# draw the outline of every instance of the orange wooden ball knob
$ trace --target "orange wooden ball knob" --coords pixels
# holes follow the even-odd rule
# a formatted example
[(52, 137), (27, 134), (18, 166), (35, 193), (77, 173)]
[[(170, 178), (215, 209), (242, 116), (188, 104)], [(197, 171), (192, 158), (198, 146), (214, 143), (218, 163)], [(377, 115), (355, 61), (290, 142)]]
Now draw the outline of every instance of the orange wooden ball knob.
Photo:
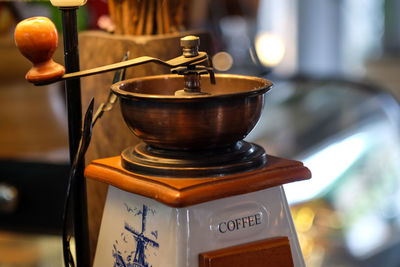
[(14, 36), (16, 44), (21, 53), (33, 63), (33, 67), (28, 72), (25, 77), (29, 82), (36, 83), (45, 83), (57, 80), (65, 73), (65, 68), (61, 65), (53, 61), (52, 57), (58, 45), (58, 34), (54, 23), (46, 17), (33, 17), (24, 20), (17, 24)]

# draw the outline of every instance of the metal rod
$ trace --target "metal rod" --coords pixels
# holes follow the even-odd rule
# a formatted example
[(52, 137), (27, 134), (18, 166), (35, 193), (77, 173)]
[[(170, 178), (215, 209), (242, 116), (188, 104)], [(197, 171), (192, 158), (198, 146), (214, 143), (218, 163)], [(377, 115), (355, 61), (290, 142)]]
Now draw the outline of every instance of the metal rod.
[(74, 72), (70, 72), (63, 75), (59, 79), (55, 80), (35, 82), (35, 85), (44, 85), (52, 83), (57, 81), (64, 80), (74, 79), (87, 76), (125, 68), (139, 65), (149, 63), (154, 63), (163, 65), (172, 68), (182, 66), (187, 66), (191, 64), (196, 65), (210, 60), (206, 52), (199, 52), (198, 56), (188, 58), (183, 56), (181, 56), (165, 61), (156, 58), (145, 56), (140, 57), (121, 62), (115, 63), (86, 70)]
[[(90, 266), (89, 251), (88, 224), (86, 190), (86, 185), (83, 174), (84, 166), (84, 160), (78, 163), (74, 186), (72, 189), (74, 202), (73, 207), (74, 212), (73, 216), (74, 232), (76, 247), (76, 266)], [(69, 137), (70, 160), (71, 166), (78, 149), (81, 132), (82, 122), (82, 111), (81, 98), (80, 79), (66, 80), (65, 85), (67, 106)], [(64, 55), (64, 62), (67, 73), (79, 71), (78, 31), (77, 24), (77, 11), (78, 7), (69, 7), (67, 8), (61, 8), (63, 29)]]
[(103, 66), (87, 70), (71, 73), (67, 73), (62, 76), (61, 79), (68, 79), (88, 76), (110, 71), (115, 70), (121, 69), (125, 68), (153, 62), (159, 64), (164, 65), (171, 68), (173, 67), (184, 66), (194, 63), (198, 64), (204, 61), (208, 60), (206, 52), (201, 52), (198, 56), (190, 58), (186, 58), (182, 56), (166, 61), (161, 60), (156, 58), (145, 56), (140, 57), (125, 61)]

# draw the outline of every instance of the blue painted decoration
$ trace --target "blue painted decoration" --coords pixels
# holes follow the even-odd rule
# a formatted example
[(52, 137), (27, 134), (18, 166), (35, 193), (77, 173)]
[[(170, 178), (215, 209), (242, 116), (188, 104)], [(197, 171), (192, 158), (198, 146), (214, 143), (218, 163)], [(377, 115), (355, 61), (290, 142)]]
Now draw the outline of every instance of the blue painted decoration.
[[(136, 208), (132, 209), (125, 203), (124, 204), (128, 213), (133, 213), (133, 217), (134, 216), (142, 215), (141, 231), (136, 230), (125, 221), (124, 229), (125, 231), (121, 233), (121, 238), (124, 243), (129, 243), (126, 235), (128, 232), (136, 243), (136, 249), (129, 252), (129, 253), (125, 250), (121, 253), (121, 247), (117, 239), (113, 247), (112, 254), (114, 258), (114, 267), (153, 267), (147, 262), (146, 255), (146, 251), (148, 250), (148, 246), (158, 249), (159, 247), (159, 243), (152, 239), (152, 237), (145, 236), (146, 226), (146, 221), (149, 210), (154, 216), (155, 211), (149, 208), (144, 204), (141, 210)], [(151, 231), (151, 235), (156, 239), (158, 238), (158, 232), (157, 230)]]

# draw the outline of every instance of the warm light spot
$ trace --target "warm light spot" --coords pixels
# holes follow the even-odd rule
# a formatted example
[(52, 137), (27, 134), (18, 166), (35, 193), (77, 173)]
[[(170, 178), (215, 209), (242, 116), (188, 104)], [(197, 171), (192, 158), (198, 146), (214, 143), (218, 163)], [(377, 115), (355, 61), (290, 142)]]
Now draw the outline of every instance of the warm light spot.
[(314, 221), (315, 215), (314, 211), (311, 208), (307, 207), (302, 207), (297, 213), (296, 217), (296, 221), (295, 223), (297, 231), (302, 232), (307, 232), (312, 226)]
[(262, 64), (268, 67), (272, 67), (278, 64), (282, 59), (284, 55), (285, 50), (285, 46), (280, 38), (272, 34), (268, 33), (259, 33), (255, 39), (255, 48), (257, 55), (259, 59)]
[(212, 57), (213, 65), (216, 70), (223, 71), (227, 71), (232, 67), (233, 63), (233, 59), (231, 55), (229, 53), (225, 52), (218, 52)]
[(60, 7), (73, 7), (84, 6), (82, 5), (86, 4), (87, 0), (50, 0), (50, 1), (53, 6)]

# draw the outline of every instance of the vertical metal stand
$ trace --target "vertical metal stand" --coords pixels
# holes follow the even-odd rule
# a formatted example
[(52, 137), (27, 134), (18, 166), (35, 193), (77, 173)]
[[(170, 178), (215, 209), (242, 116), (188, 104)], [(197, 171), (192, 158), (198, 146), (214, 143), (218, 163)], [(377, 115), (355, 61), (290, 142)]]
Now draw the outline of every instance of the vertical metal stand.
[[(86, 185), (83, 173), (84, 167), (84, 160), (78, 163), (75, 179), (72, 184), (73, 210), (73, 218), (74, 232), (76, 247), (76, 263), (78, 267), (83, 266), (83, 267), (90, 266), (89, 251), (88, 223), (87, 210)], [(70, 159), (72, 165), (78, 149), (81, 134), (82, 120), (81, 87), (79, 79), (65, 81), (66, 98), (67, 104), (69, 137)], [(79, 61), (78, 40), (77, 17), (77, 12), (78, 7), (68, 7), (66, 8), (60, 8), (62, 13), (64, 53), (64, 61), (66, 73), (75, 72), (80, 70)]]

